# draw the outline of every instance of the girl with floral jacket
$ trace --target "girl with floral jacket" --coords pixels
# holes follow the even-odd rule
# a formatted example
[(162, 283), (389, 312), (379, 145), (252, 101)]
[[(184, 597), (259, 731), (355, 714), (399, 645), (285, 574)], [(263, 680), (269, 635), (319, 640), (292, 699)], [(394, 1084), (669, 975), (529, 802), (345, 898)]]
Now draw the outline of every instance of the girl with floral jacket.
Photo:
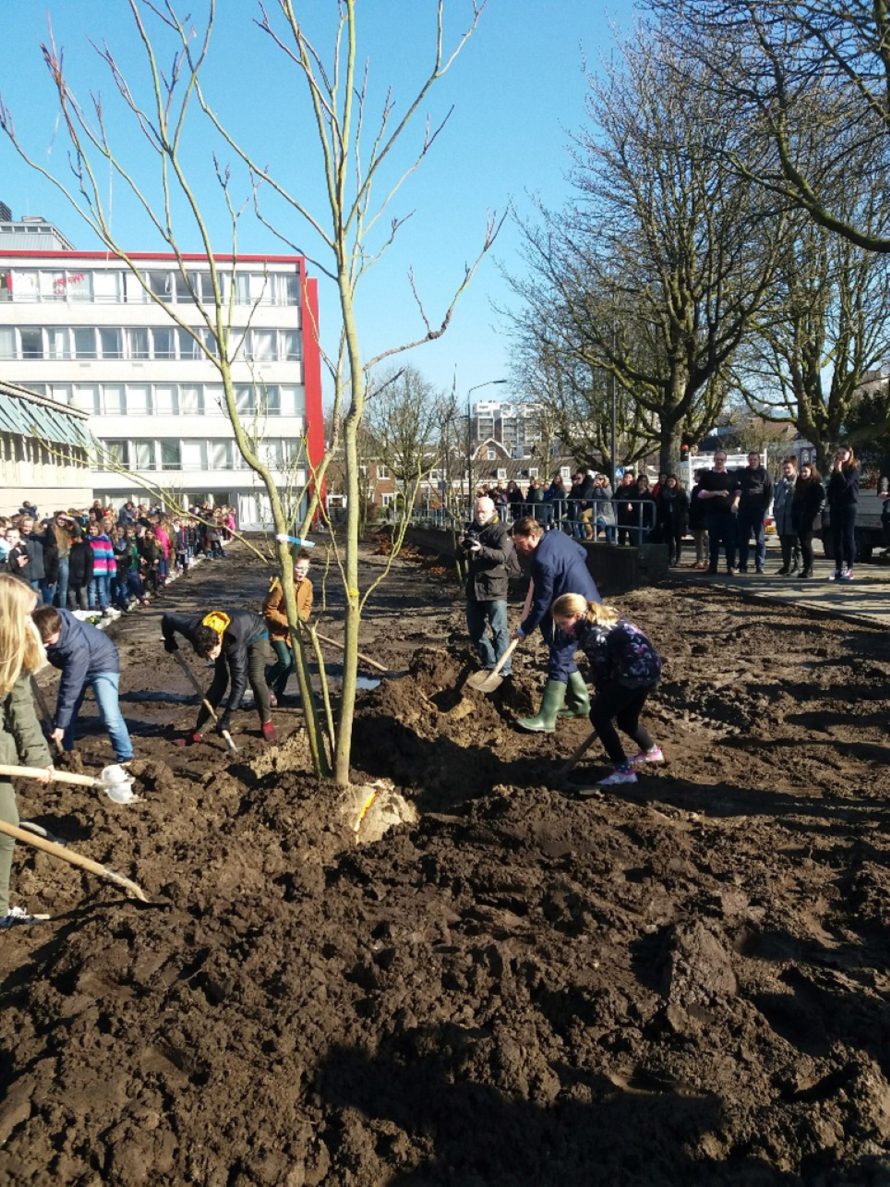
[[(562, 636), (575, 640), (578, 648), (587, 658), (596, 695), (592, 701), (589, 715), (592, 724), (614, 766), (613, 773), (598, 782), (598, 787), (637, 782), (635, 766), (645, 763), (660, 763), (664, 761), (663, 754), (639, 719), (649, 693), (659, 682), (663, 661), (642, 629), (619, 616), (616, 608), (597, 602), (589, 602), (583, 596), (571, 593), (558, 597), (551, 608), (555, 626)], [(628, 760), (612, 721), (633, 740), (640, 749)]]

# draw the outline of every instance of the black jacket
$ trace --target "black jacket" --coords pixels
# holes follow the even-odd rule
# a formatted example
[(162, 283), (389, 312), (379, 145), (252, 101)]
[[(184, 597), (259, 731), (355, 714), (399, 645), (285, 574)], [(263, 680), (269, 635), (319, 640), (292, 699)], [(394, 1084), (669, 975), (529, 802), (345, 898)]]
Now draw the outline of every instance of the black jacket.
[[(230, 621), (222, 635), (222, 651), (216, 662), (218, 672), (222, 666), (227, 666), (231, 684), (228, 705), (235, 707), (239, 706), (247, 684), (248, 675), (249, 649), (255, 644), (269, 637), (266, 621), (260, 614), (249, 610), (232, 610), (224, 612)], [(165, 642), (175, 641), (174, 637), (177, 632), (191, 642), (195, 631), (204, 621), (206, 614), (182, 615), (167, 613), (162, 616), (161, 623), (162, 634)]]
[(76, 589), (86, 587), (92, 579), (93, 573), (93, 551), (83, 536), (79, 538), (73, 542), (69, 554), (69, 588)]
[(474, 522), (465, 530), (465, 537), (476, 538), (482, 547), (477, 551), (468, 551), (468, 571), (466, 583), (466, 595), (468, 599), (483, 602), (506, 600), (509, 580), (508, 563), (514, 551), (512, 536), (507, 525), (498, 521), (479, 528)]
[(746, 467), (736, 471), (740, 492), (740, 510), (760, 510), (766, 513), (772, 499), (773, 488), (771, 479), (765, 468), (761, 465), (753, 469)]
[(794, 533), (805, 534), (821, 529), (821, 513), (825, 503), (825, 490), (820, 480), (805, 482), (798, 477), (792, 499), (791, 517)]

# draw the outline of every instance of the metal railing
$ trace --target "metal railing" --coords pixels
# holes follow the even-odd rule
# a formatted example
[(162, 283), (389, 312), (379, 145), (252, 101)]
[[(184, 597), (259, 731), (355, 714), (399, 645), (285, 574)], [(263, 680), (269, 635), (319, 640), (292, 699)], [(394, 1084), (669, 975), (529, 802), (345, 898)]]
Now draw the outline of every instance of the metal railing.
[[(651, 537), (656, 527), (656, 506), (652, 499), (623, 497), (619, 500), (596, 500), (590, 505), (567, 499), (533, 503), (514, 503), (496, 507), (502, 522), (511, 523), (529, 515), (537, 519), (546, 530), (560, 530), (579, 540), (638, 545)], [(432, 508), (416, 507), (411, 517), (412, 525), (460, 532), (473, 516), (470, 505), (449, 508)], [(620, 514), (619, 522), (619, 507), (626, 508)]]

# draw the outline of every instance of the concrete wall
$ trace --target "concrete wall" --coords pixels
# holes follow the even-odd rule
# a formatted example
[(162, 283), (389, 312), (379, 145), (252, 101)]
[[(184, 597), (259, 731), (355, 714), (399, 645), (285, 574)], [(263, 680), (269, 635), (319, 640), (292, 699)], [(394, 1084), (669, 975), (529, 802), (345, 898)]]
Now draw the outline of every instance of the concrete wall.
[[(645, 544), (633, 547), (581, 542), (587, 553), (587, 566), (603, 597), (615, 596), (635, 588), (656, 583), (667, 578), (669, 574), (668, 550), (665, 544)], [(405, 539), (419, 549), (453, 559), (458, 555), (463, 556), (462, 550), (454, 548), (452, 533), (433, 528), (409, 527)]]

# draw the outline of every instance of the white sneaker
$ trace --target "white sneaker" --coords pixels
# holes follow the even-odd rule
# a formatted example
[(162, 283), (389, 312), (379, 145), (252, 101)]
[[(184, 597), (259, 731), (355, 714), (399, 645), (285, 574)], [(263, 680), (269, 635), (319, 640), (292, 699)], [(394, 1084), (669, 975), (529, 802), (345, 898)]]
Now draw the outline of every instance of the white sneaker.
[(6, 915), (0, 916), (0, 928), (7, 928), (19, 925), (29, 925), (35, 923), (47, 922), (51, 917), (47, 914), (40, 914), (32, 915), (19, 906), (10, 907)]
[(597, 786), (601, 787), (610, 786), (621, 784), (637, 783), (637, 775), (635, 771), (628, 766), (624, 767), (616, 767), (612, 774), (598, 781)]
[(628, 760), (631, 765), (635, 765), (647, 763), (658, 764), (664, 763), (665, 759), (661, 748), (656, 745), (651, 750), (645, 751), (641, 751), (634, 755)]

